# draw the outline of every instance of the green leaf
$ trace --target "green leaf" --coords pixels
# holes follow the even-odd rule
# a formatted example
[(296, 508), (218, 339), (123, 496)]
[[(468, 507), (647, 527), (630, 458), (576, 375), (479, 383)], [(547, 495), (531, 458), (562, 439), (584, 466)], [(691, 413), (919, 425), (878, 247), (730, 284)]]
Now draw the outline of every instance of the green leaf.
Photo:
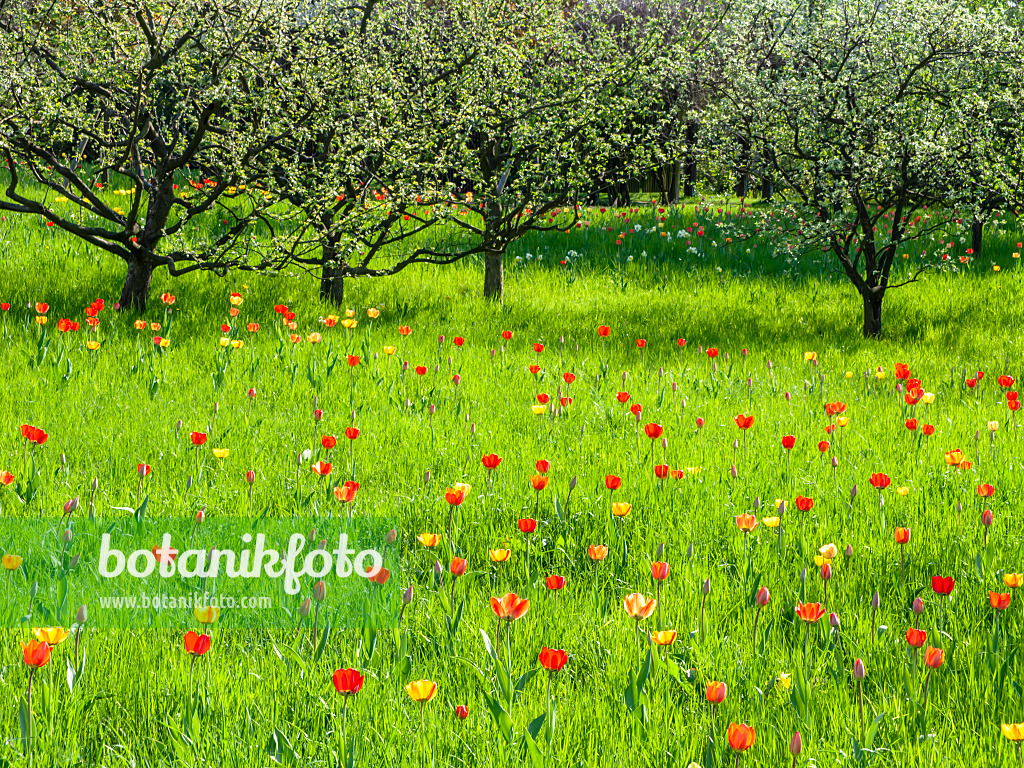
[(526, 751), (530, 758), (533, 768), (544, 768), (545, 762), (542, 754), (537, 746), (533, 736), (527, 731), (524, 735), (524, 744)]

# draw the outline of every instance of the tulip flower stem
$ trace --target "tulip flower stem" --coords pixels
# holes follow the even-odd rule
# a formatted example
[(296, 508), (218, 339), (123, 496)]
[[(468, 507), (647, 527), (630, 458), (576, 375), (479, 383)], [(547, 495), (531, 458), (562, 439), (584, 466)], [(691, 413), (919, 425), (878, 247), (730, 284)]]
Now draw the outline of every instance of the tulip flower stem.
[(315, 610), (314, 624), (312, 634), (312, 644), (315, 651), (317, 638), (318, 630), (318, 625), (320, 605), (318, 600)]
[(862, 682), (859, 678), (857, 682), (858, 692), (858, 697), (859, 711), (861, 730), (861, 739), (862, 745), (865, 740), (864, 712), (862, 688)]
[(706, 594), (702, 596), (701, 610), (700, 621), (700, 636), (703, 641), (705, 634), (705, 612)]
[[(930, 667), (927, 674), (923, 692), (922, 714), (923, 716), (926, 712), (930, 680), (930, 677), (932, 670)], [(927, 662), (927, 655), (926, 660)]]
[(657, 627), (660, 632), (662, 626), (661, 603), (661, 594), (662, 581), (659, 579), (656, 586), (656, 598), (658, 614), (657, 623)]
[(26, 697), (26, 707), (30, 717), (31, 715), (31, 699), (33, 682), (36, 669), (35, 667), (30, 667), (29, 672), (29, 679)]
[(755, 620), (753, 628), (753, 643), (754, 651), (756, 654), (756, 643), (757, 629), (762, 606), (758, 605), (757, 610), (755, 616)]

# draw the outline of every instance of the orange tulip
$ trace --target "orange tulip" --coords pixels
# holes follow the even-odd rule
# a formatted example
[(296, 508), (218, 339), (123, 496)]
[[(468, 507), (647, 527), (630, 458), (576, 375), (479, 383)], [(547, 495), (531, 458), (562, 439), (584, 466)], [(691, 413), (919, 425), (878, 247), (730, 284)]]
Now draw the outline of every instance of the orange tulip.
[(736, 523), (739, 529), (745, 533), (749, 532), (756, 528), (757, 524), (757, 520), (755, 516), (751, 514), (741, 514), (736, 517)]
[(21, 646), (23, 650), (23, 658), (26, 665), (34, 669), (38, 669), (46, 665), (50, 660), (52, 648), (49, 644), (35, 640), (27, 642), (21, 641)]
[(184, 643), (186, 651), (190, 654), (197, 657), (206, 653), (211, 648), (211, 637), (207, 634), (200, 635), (193, 631), (189, 631), (184, 637)]
[(748, 430), (753, 426), (754, 420), (754, 415), (747, 415), (739, 414), (734, 419), (735, 422), (741, 430)]
[(651, 640), (656, 644), (664, 646), (673, 644), (677, 637), (677, 630), (664, 630), (651, 633)]
[(727, 693), (727, 686), (724, 682), (712, 681), (706, 685), (706, 699), (709, 703), (720, 704), (725, 700)]
[(944, 650), (929, 646), (925, 653), (925, 664), (932, 669), (938, 669), (943, 664), (944, 658)]
[(740, 752), (747, 750), (755, 743), (756, 735), (753, 727), (742, 724), (730, 723), (727, 734), (729, 746), (735, 751)]
[(1004, 610), (1009, 607), (1011, 599), (1011, 593), (1001, 593), (990, 591), (989, 593), (990, 603), (992, 607), (998, 610)]
[(503, 619), (507, 621), (512, 621), (521, 617), (527, 613), (529, 609), (529, 599), (521, 599), (516, 593), (509, 593), (501, 598), (491, 597), (491, 605), (492, 609), (499, 619)]
[(417, 538), (423, 545), (429, 548), (436, 546), (440, 540), (440, 535), (433, 533), (420, 533)]
[(319, 461), (313, 464), (311, 468), (314, 474), (323, 477), (330, 473), (333, 465), (329, 462)]
[(511, 549), (493, 549), (488, 551), (490, 559), (495, 562), (506, 562), (511, 556)]
[(445, 499), (451, 506), (458, 506), (462, 504), (465, 498), (465, 491), (460, 488), (448, 488), (445, 493)]
[(538, 492), (546, 488), (549, 481), (549, 478), (545, 476), (536, 474), (531, 477), (531, 486)]
[(648, 600), (645, 596), (639, 593), (633, 593), (626, 596), (624, 603), (624, 608), (628, 615), (638, 621), (648, 618), (654, 612), (657, 601), (653, 598)]
[(606, 558), (608, 551), (608, 547), (603, 545), (590, 545), (588, 548), (588, 556), (595, 561), (600, 561)]
[(895, 530), (895, 542), (902, 545), (908, 543), (910, 539), (910, 529), (897, 527)]
[(652, 562), (652, 576), (655, 580), (662, 581), (668, 578), (670, 568), (668, 562)]
[(453, 557), (450, 566), (450, 573), (456, 577), (461, 576), (465, 573), (467, 566), (467, 561), (465, 558)]
[(796, 613), (799, 618), (808, 623), (815, 623), (825, 616), (825, 611), (819, 603), (798, 603), (796, 609)]

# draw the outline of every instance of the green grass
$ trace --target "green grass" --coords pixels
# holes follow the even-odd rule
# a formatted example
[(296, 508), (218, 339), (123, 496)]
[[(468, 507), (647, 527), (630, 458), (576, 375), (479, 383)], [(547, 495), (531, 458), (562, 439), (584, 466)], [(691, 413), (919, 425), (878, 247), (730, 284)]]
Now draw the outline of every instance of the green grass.
[[(511, 255), (505, 304), (498, 308), (479, 299), (481, 273), (473, 262), (444, 270), (411, 270), (390, 281), (349, 281), (346, 293), (360, 325), (350, 333), (317, 322), (334, 310), (315, 302), (315, 281), (305, 275), (156, 278), (152, 295), (176, 294), (170, 320), (157, 300), (146, 315), (172, 343), (161, 356), (131, 318), (110, 312), (120, 282), (120, 266), (34, 223), (0, 223), (1, 299), (15, 305), (3, 317), (0, 465), (17, 476), (13, 487), (0, 490), (1, 514), (59, 517), (62, 504), (100, 481), (95, 504), (101, 522), (138, 503), (136, 463), (150, 463), (148, 514), (190, 516), (205, 506), (210, 520), (247, 513), (246, 470), (255, 470), (254, 506), (311, 525), (339, 507), (318, 496), (307, 464), (296, 474), (296, 455), (313, 444), (315, 406), (325, 411), (318, 433), (340, 435), (355, 420), (355, 472), (341, 453), (331, 478), (362, 483), (352, 514), (397, 518), (404, 566), (394, 578), (416, 585), (400, 634), (382, 626), (369, 653), (369, 633), (336, 629), (318, 659), (306, 633), (213, 630), (213, 647), (191, 674), (179, 632), (85, 630), (86, 669), (71, 692), (66, 681), (67, 640), (34, 681), (34, 765), (269, 764), (267, 743), (288, 741), (302, 765), (383, 765), (540, 765), (523, 751), (524, 730), (547, 707), (545, 674), (528, 678), (509, 711), (511, 745), (487, 709), (485, 694), (498, 698), (500, 666), (486, 651), (480, 630), (495, 636), (489, 598), (512, 590), (532, 600), (530, 611), (511, 626), (512, 681), (536, 668), (541, 646), (567, 649), (571, 661), (553, 682), (557, 707), (551, 765), (732, 763), (724, 734), (731, 721), (755, 726), (758, 740), (740, 762), (749, 765), (788, 765), (791, 733), (803, 733), (802, 763), (1013, 765), (1017, 759), (998, 724), (1024, 720), (1018, 653), (1023, 626), (1015, 595), (995, 643), (987, 590), (1001, 588), (1003, 573), (1023, 570), (1017, 510), (1022, 444), (995, 378), (1021, 374), (1022, 283), (1011, 255), (1017, 233), (989, 233), (984, 264), (893, 292), (886, 302), (884, 341), (860, 338), (860, 301), (851, 287), (812, 261), (779, 266), (761, 253), (669, 248), (657, 234), (633, 236), (618, 248), (594, 230), (525, 240)], [(679, 631), (675, 644), (659, 652), (634, 712), (624, 696), (646, 658), (622, 605), (627, 593), (655, 594), (649, 566), (660, 543), (672, 570), (662, 592), (661, 626)], [(42, 622), (39, 613), (6, 634), (0, 657), (0, 760), (25, 765), (16, 705), (29, 680), (17, 642)], [(827, 595), (842, 627), (814, 626), (807, 657), (795, 602), (824, 596), (813, 557), (826, 542), (854, 553), (837, 559)], [(918, 708), (925, 674), (912, 671), (903, 633), (915, 621), (909, 605), (918, 593), (926, 602), (920, 623), (947, 661), (931, 678), (927, 713)], [(936, 401), (915, 414), (937, 429), (927, 440), (903, 426), (910, 410), (894, 386), (894, 363), (906, 362)], [(466, 611), (453, 639), (447, 627), (449, 576), (439, 589), (429, 568), (455, 553), (470, 559), (455, 591)], [(734, 516), (752, 510), (761, 520), (778, 497), (789, 501), (781, 550), (775, 532), (761, 524), (748, 538), (749, 567)], [(12, 493), (31, 478), (17, 427), (35, 423), (51, 436), (35, 454), (39, 491), (26, 507)], [(105, 297), (96, 354), (84, 349), (86, 331), (58, 334), (58, 317), (83, 321), (82, 308)], [(663, 424), (668, 445), (653, 452), (673, 468), (703, 468), (660, 486), (652, 472), (648, 422)], [(531, 413), (537, 392), (556, 396), (565, 371), (575, 372), (571, 406), (559, 417)], [(878, 722), (871, 752), (861, 752), (853, 659), (865, 660), (865, 719)], [(368, 677), (343, 719), (330, 674), (351, 665)], [(291, 346), (272, 307), (284, 302), (296, 312), (299, 333), (323, 332), (323, 343)], [(824, 402), (847, 402), (849, 419), (823, 457)], [(245, 298), (230, 336), (246, 341), (239, 351), (217, 346), (232, 290)], [(440, 693), (420, 712), (401, 686), (418, 677), (437, 681)], [(449, 536), (444, 489), (457, 481), (473, 485)], [(993, 483), (995, 521), (984, 549), (977, 483)], [(605, 474), (624, 478), (615, 498), (634, 505), (620, 526), (611, 517)], [(195, 457), (188, 431), (207, 431), (228, 458)], [(712, 679), (730, 686), (714, 729), (703, 686)], [(551, 460), (550, 484), (537, 499), (528, 481), (538, 458)], [(772, 590), (753, 647), (753, 594), (757, 583)], [(37, 300), (51, 304), (42, 360), (39, 327), (24, 306)], [(928, 587), (933, 574), (956, 577), (952, 600), (940, 601)], [(912, 528), (903, 585), (893, 528)], [(942, 453), (960, 447), (975, 464), (967, 471), (948, 470)], [(539, 518), (527, 572), (526, 546), (516, 519)], [(329, 360), (346, 351), (362, 356), (352, 384), (344, 359), (326, 376)], [(892, 476), (883, 508), (867, 479), (876, 471)], [(479, 457), (493, 452), (503, 457), (490, 491)], [(615, 399), (623, 389), (644, 407), (639, 423)], [(436, 555), (415, 539), (424, 530), (443, 534)], [(568, 578), (556, 600), (543, 586), (549, 572)], [(585, 550), (598, 542), (609, 546), (608, 559), (595, 567)], [(495, 567), (486, 550), (509, 545), (511, 561)], [(24, 569), (1, 587), (28, 596)], [(401, 375), (399, 358), (428, 368), (427, 376)], [(746, 441), (732, 419), (739, 413), (755, 414)], [(796, 494), (815, 498), (804, 520), (792, 504)], [(701, 634), (701, 581), (712, 579)], [(779, 442), (786, 433), (798, 438), (789, 463)], [(75, 515), (75, 529), (88, 533), (84, 504)], [(882, 596), (873, 636), (870, 596)], [(716, 372), (700, 347), (719, 347)], [(979, 387), (967, 389), (965, 375), (984, 370)], [(568, 249), (581, 254), (574, 266), (557, 263)], [(471, 707), (465, 722), (453, 715), (459, 703)], [(985, 425), (1000, 421), (991, 444)], [(550, 750), (542, 729), (537, 751)]]

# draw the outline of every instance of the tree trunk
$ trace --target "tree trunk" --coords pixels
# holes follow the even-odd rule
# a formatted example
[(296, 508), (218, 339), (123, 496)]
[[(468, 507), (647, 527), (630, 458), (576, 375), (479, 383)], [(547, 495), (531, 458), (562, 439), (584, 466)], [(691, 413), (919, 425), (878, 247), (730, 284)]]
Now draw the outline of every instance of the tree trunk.
[(695, 149), (697, 137), (697, 124), (694, 122), (689, 122), (686, 128), (686, 138), (687, 152), (684, 167), (684, 171), (685, 181), (683, 195), (687, 198), (693, 198), (697, 192), (695, 191), (697, 176), (697, 164), (695, 154)]
[(145, 311), (153, 272), (153, 266), (147, 262), (139, 261), (131, 261), (127, 262), (128, 269), (118, 305), (121, 311), (134, 310), (141, 312)]
[[(320, 300), (328, 301), (339, 307), (343, 305), (344, 295), (344, 281), (339, 264), (336, 259), (337, 254), (336, 245), (333, 241), (328, 241), (322, 248), (322, 268), (320, 288)], [(328, 220), (324, 224), (329, 227), (332, 221)]]
[(875, 338), (880, 336), (882, 327), (881, 319), (882, 301), (884, 295), (881, 291), (877, 292), (869, 291), (862, 293), (864, 312), (863, 337), (868, 338)]
[(344, 300), (344, 279), (338, 266), (324, 262), (322, 269), (320, 288), (320, 298), (325, 301), (328, 301), (339, 307), (343, 306)]
[(763, 201), (771, 201), (773, 196), (773, 185), (771, 180), (768, 176), (762, 177), (761, 192), (761, 197)]
[(484, 297), (500, 301), (503, 297), (503, 252), (494, 250), (486, 250), (484, 256), (485, 273), (484, 282)]
[(677, 159), (673, 165), (673, 197), (672, 202), (674, 205), (678, 205), (680, 201), (681, 164)]
[(972, 257), (976, 258), (980, 255), (982, 246), (983, 222), (976, 219), (972, 221), (971, 234), (971, 241)]

